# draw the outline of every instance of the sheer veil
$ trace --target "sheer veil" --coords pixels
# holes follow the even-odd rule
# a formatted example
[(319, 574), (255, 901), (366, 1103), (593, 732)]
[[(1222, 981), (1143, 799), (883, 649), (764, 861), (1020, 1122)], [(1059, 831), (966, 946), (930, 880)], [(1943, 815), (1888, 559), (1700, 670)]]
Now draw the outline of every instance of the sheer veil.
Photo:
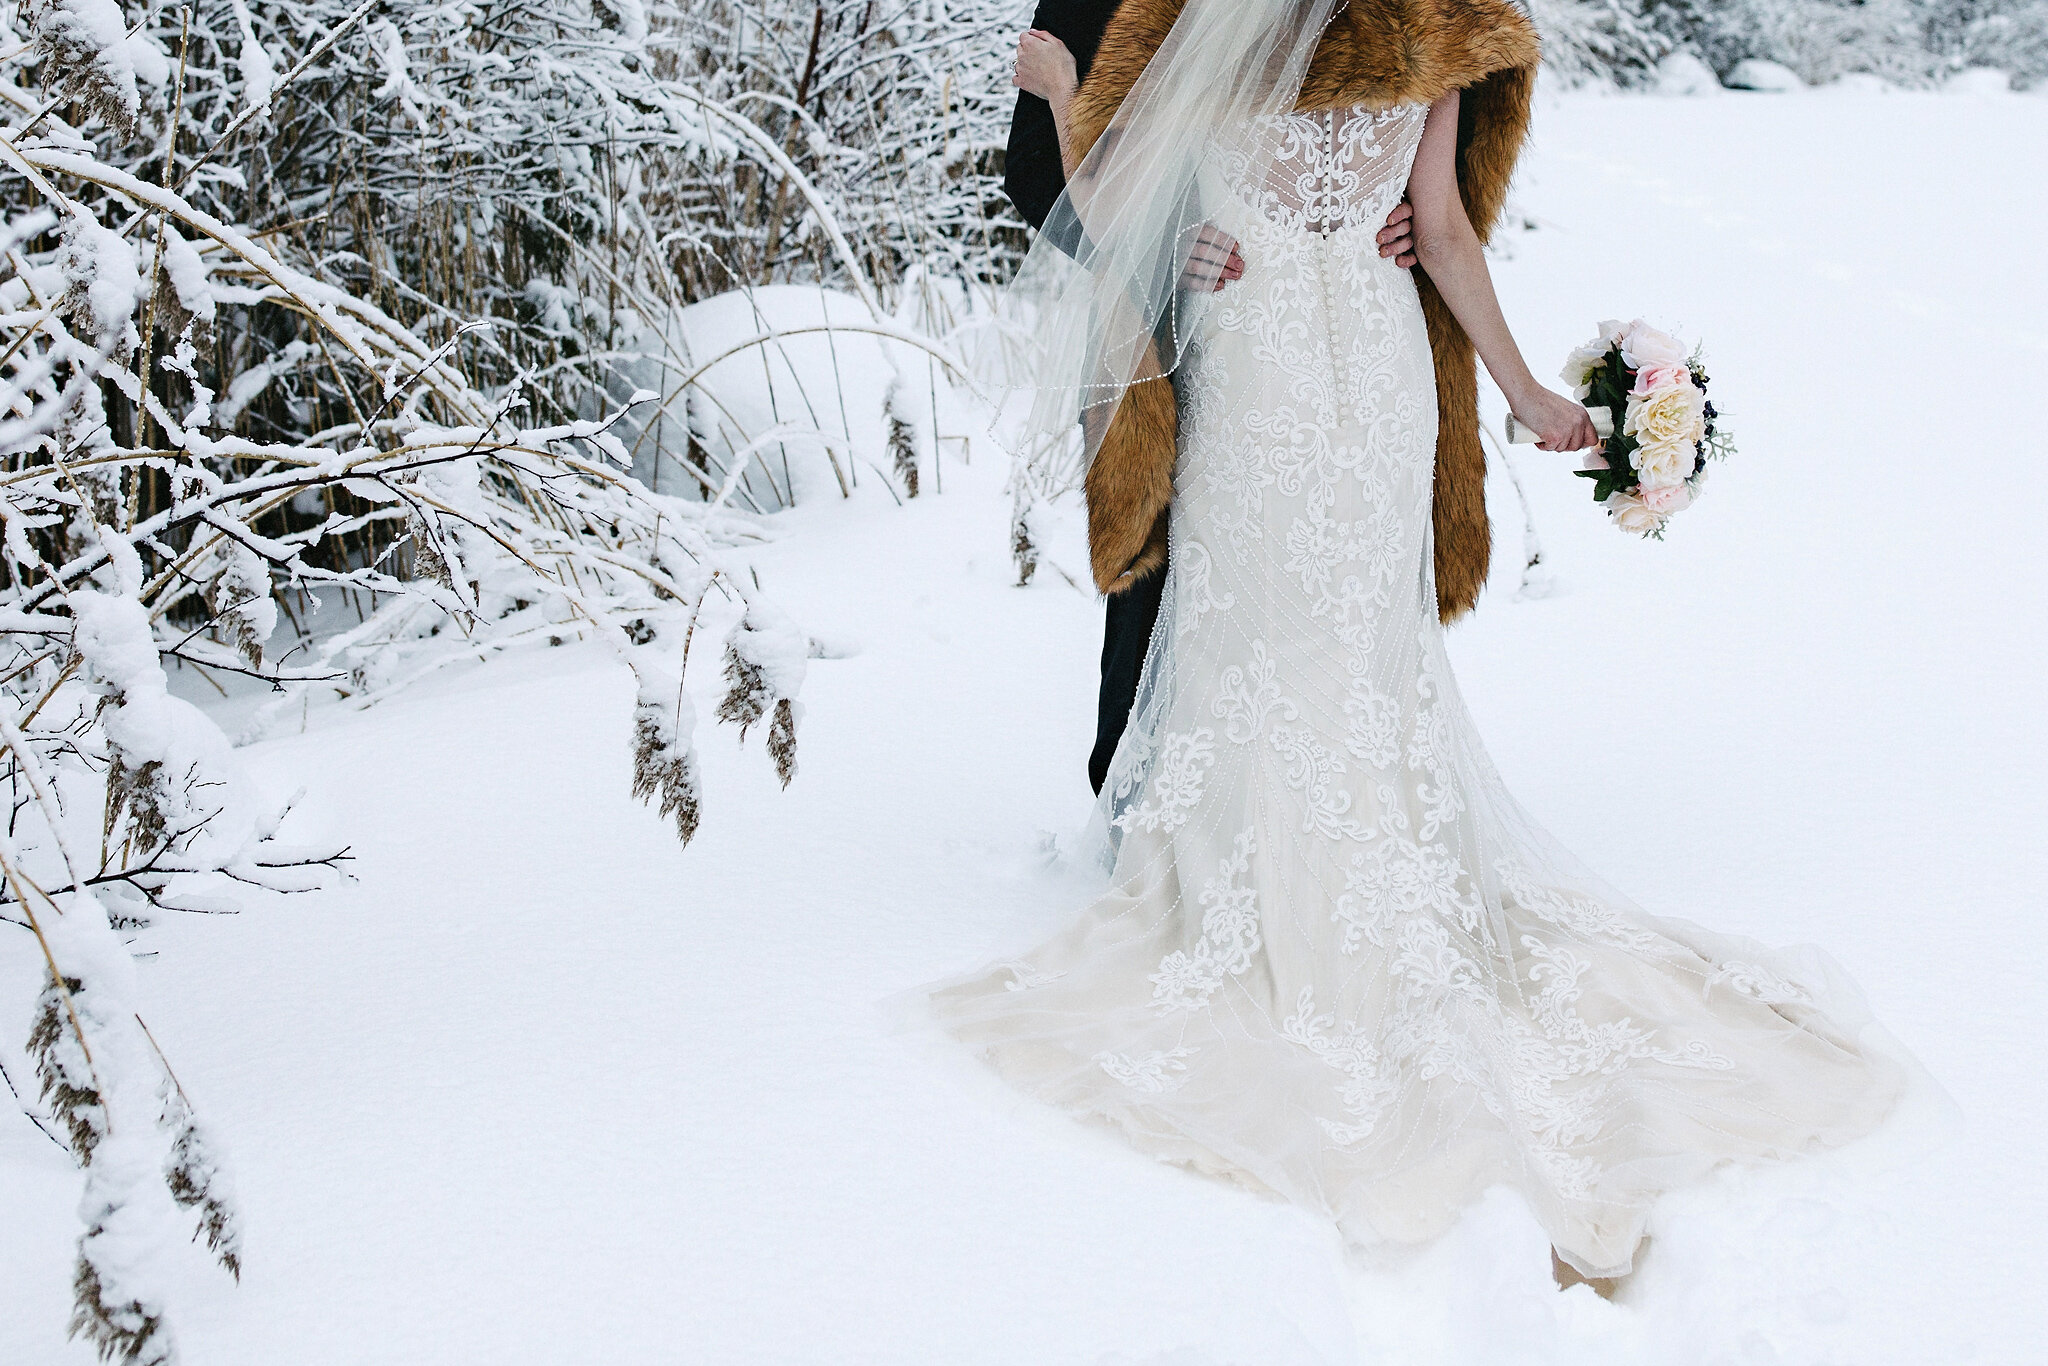
[[(1175, 370), (1212, 296), (1177, 286), (1205, 220), (1196, 181), (1205, 157), (1226, 153), (1258, 183), (1272, 155), (1271, 142), (1256, 137), (1256, 121), (1292, 110), (1315, 48), (1340, 0), (1187, 0), (1170, 30), (1053, 207), (1011, 290), (1033, 327), (1038, 351), (1025, 442), (1054, 469), (1076, 478), (1084, 472), (1110, 416), (1130, 384)], [(1077, 422), (1084, 433), (1078, 466), (1071, 462)]]

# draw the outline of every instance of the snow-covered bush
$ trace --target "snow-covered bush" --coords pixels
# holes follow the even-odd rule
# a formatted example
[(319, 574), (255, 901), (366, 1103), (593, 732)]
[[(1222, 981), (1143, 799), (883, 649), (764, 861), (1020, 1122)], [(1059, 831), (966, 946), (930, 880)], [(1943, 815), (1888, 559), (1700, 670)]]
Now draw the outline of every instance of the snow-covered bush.
[(1528, 9), (1542, 37), (1544, 62), (1551, 71), (1573, 84), (1591, 80), (1630, 84), (1641, 82), (1671, 46), (1647, 21), (1636, 0), (1529, 0)]
[(1570, 80), (1598, 79), (1626, 86), (1660, 85), (1659, 64), (1670, 53), (1690, 54), (1704, 61), (1725, 81), (1745, 62), (1769, 62), (1793, 72), (1806, 85), (1820, 85), (1851, 75), (1873, 75), (1898, 86), (1926, 86), (1969, 66), (1991, 66), (2008, 72), (2022, 88), (2048, 76), (2048, 0), (1529, 0), (1529, 8), (1545, 38), (1547, 64)]
[(1759, 59), (1784, 65), (1809, 84), (1820, 84), (1853, 72), (1871, 73), (1900, 84), (1925, 84), (1933, 64), (1920, 31), (1921, 15), (1916, 0), (1643, 0), (1644, 17), (1654, 32), (1678, 49), (1694, 52), (1725, 77), (1744, 59)]
[[(744, 446), (758, 431), (707, 441), (726, 415), (691, 377), (700, 363), (677, 316), (690, 303), (776, 284), (824, 285), (862, 302), (868, 323), (915, 315), (939, 339), (983, 313), (987, 289), (1012, 271), (1024, 236), (998, 185), (1011, 99), (1005, 53), (1029, 7), (1020, 0), (932, 0), (876, 6), (868, 0), (553, 0), (483, 9), (464, 3), (388, 4), (357, 21), (361, 32), (271, 98), (267, 132), (220, 158), (234, 169), (216, 188), (238, 217), (283, 229), (334, 280), (439, 342), (460, 318), (491, 317), (496, 324), (455, 341), (454, 363), (486, 389), (526, 374), (528, 399), (548, 418), (592, 417), (644, 386), (658, 396), (619, 426), (642, 482), (708, 498), (726, 481), (720, 446)], [(281, 0), (251, 17), (217, 1), (200, 50), (211, 73), (198, 124), (219, 128), (249, 34), (277, 54), (350, 20), (351, 0)], [(296, 401), (339, 406), (318, 357), (304, 357), (287, 383)], [(786, 493), (753, 472), (740, 474), (740, 501), (772, 511)]]
[[(171, 691), (166, 664), (258, 679), (291, 711), (312, 691), (362, 701), (458, 659), (578, 636), (606, 641), (637, 678), (633, 787), (691, 837), (702, 810), (685, 673), (699, 629), (730, 622), (725, 705), (742, 729), (765, 718), (767, 753), (786, 782), (794, 770), (806, 636), (727, 563), (731, 550), (773, 533), (762, 517), (706, 495), (736, 483), (703, 467), (693, 497), (656, 494), (634, 477), (633, 435), (678, 395), (627, 390), (625, 362), (685, 299), (649, 179), (667, 157), (725, 157), (760, 128), (689, 86), (643, 11), (555, 4), (487, 14), (472, 7), (213, 3), (125, 12), (112, 0), (31, 0), (0, 33), (0, 315), (0, 757), (15, 805), (0, 847), (0, 916), (19, 927), (44, 981), (26, 1046), (41, 1089), (21, 1096), (31, 1118), (85, 1170), (73, 1330), (123, 1362), (169, 1362), (176, 1350), (154, 1253), (179, 1209), (231, 1273), (242, 1265), (233, 1196), (217, 1150), (148, 1031), (130, 940), (161, 915), (234, 909), (238, 896), (315, 891), (337, 875), (347, 851), (284, 842), (285, 807), (251, 782), (215, 720)], [(792, 176), (879, 334), (902, 333), (822, 196)], [(750, 144), (768, 164), (789, 164), (773, 137)], [(328, 626), (345, 596), (361, 613), (345, 630)], [(675, 374), (696, 370), (687, 355), (658, 357)]]
[(1926, 23), (1929, 46), (1949, 73), (1984, 66), (2004, 71), (2018, 88), (2029, 89), (2048, 81), (2048, 0), (1950, 0), (1936, 7)]

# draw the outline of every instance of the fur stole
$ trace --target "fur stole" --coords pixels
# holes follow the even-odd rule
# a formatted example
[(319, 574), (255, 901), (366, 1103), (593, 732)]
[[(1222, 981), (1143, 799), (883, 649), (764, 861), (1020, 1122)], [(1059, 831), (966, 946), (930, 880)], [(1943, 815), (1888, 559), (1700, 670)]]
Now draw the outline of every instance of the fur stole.
[[(1539, 52), (1534, 26), (1512, 0), (1351, 0), (1332, 17), (1305, 76), (1297, 107), (1303, 110), (1431, 102), (1454, 89), (1461, 91), (1457, 176), (1466, 211), (1483, 243), (1499, 214), (1526, 131)], [(1150, 349), (1139, 376), (1116, 407), (1089, 470), (1086, 485), (1092, 570), (1099, 589), (1118, 592), (1164, 563), (1178, 423), (1173, 393)], [(1475, 357), (1471, 342), (1419, 267), (1414, 272), (1432, 346), (1440, 421), (1433, 491), (1436, 584), (1441, 618), (1448, 622), (1471, 608), (1486, 578), (1491, 543), (1483, 493), (1485, 458), (1479, 435)], [(1093, 145), (1177, 18), (1184, 0), (1121, 0), (1073, 105), (1070, 136), (1077, 159)]]

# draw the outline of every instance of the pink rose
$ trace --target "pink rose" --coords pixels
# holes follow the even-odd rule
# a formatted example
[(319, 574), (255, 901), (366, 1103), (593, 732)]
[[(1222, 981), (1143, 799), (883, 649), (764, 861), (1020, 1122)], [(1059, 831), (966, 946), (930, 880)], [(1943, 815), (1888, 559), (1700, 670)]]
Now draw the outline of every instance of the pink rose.
[(1682, 365), (1660, 365), (1646, 365), (1639, 370), (1631, 394), (1638, 397), (1646, 397), (1657, 392), (1675, 388), (1682, 384), (1690, 384), (1690, 372)]
[(1640, 503), (1651, 511), (1665, 517), (1685, 509), (1691, 504), (1691, 491), (1684, 483), (1673, 486), (1641, 489), (1639, 493)]

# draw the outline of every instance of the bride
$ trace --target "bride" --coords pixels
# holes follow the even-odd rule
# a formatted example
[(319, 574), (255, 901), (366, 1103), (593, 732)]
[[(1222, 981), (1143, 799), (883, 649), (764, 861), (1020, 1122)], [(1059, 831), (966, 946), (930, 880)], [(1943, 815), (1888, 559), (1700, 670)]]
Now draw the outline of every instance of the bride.
[[(1524, 137), (1538, 49), (1529, 21), (1505, 0), (1121, 0), (1079, 91), (1062, 88), (1056, 40), (1026, 52), (1067, 137), (1071, 184), (1026, 268), (1049, 358), (1031, 421), (1046, 440), (1085, 431), (1091, 554), (1099, 586), (1114, 593), (1164, 561), (1168, 576), (1133, 715), (1104, 786), (1096, 827), (1113, 862), (1111, 889), (1049, 943), (930, 992), (937, 1018), (1032, 1094), (1116, 1124), (1146, 1151), (1299, 1202), (1362, 1244), (1429, 1240), (1491, 1185), (1518, 1189), (1550, 1236), (1560, 1284), (1628, 1274), (1656, 1197), (1725, 1163), (1770, 1161), (1840, 1145), (1874, 1128), (1902, 1093), (1903, 1065), (1870, 1041), (1856, 989), (1820, 954), (1791, 956), (1643, 912), (1579, 868), (1506, 793), (1463, 706), (1445, 654), (1442, 624), (1471, 607), (1488, 551), (1473, 353), (1548, 451), (1596, 444), (1585, 410), (1535, 383), (1503, 320), (1481, 251)], [(1404, 193), (1412, 203), (1418, 274), (1378, 255), (1374, 233)], [(1221, 241), (1236, 247), (1213, 291), (1186, 287), (1187, 260)]]

